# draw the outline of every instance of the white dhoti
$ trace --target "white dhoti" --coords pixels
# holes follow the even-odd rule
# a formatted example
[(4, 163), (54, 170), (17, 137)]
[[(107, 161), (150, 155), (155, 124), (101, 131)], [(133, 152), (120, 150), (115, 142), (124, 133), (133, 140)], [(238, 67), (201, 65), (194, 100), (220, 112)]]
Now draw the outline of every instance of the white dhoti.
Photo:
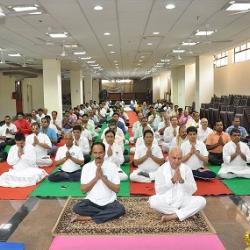
[(23, 187), (35, 185), (44, 178), (48, 175), (46, 171), (45, 170), (34, 167), (29, 167), (31, 168), (15, 169), (11, 169), (7, 172), (3, 173), (0, 177), (0, 186), (5, 187), (13, 187), (11, 188), (19, 187)]
[(219, 176), (222, 178), (229, 179), (237, 177), (248, 178), (250, 178), (250, 167), (246, 166), (231, 166), (223, 164), (222, 165), (218, 173), (218, 177)]
[(171, 214), (175, 213), (179, 219), (181, 221), (193, 215), (201, 210), (205, 207), (206, 203), (206, 199), (200, 196), (189, 196), (183, 197), (182, 201), (177, 202), (173, 202), (169, 201), (169, 197), (164, 194), (161, 195), (155, 195), (149, 198), (150, 207), (156, 210), (161, 213), (166, 214)]

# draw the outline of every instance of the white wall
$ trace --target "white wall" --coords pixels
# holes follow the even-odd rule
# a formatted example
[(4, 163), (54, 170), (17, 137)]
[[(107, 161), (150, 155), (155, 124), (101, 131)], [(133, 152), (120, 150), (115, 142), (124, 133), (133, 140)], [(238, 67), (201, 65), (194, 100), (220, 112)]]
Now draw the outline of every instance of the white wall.
[(158, 99), (164, 99), (164, 94), (165, 92), (169, 92), (171, 87), (171, 72), (169, 71), (162, 71), (157, 75), (153, 77), (153, 102), (154, 102)]
[(250, 61), (239, 62), (241, 63), (229, 64), (229, 65), (219, 68), (215, 68), (214, 77), (214, 92), (217, 96), (233, 94), (246, 95), (250, 95)]
[(15, 99), (12, 99), (12, 92), (16, 91), (15, 90), (15, 80), (17, 80), (13, 77), (5, 76), (2, 75), (4, 74), (0, 74), (0, 119), (2, 120), (4, 116), (8, 114), (9, 115), (13, 116), (16, 115), (16, 103)]
[(31, 110), (28, 104), (29, 100), (29, 97), (27, 93), (28, 91), (28, 85), (30, 85), (32, 89), (32, 100), (31, 98), (32, 109), (44, 108), (44, 104), (43, 95), (44, 95), (43, 90), (43, 79), (42, 75), (40, 75), (36, 78), (25, 78), (23, 81), (22, 89), (23, 97), (23, 109), (24, 113), (28, 113), (32, 111)]
[(187, 64), (189, 65), (185, 65), (185, 106), (191, 106), (193, 101), (195, 100), (195, 83), (196, 79), (195, 70), (195, 64)]
[(185, 66), (183, 65), (172, 69), (171, 70), (171, 100), (174, 104), (178, 104), (179, 106), (184, 108), (185, 104)]

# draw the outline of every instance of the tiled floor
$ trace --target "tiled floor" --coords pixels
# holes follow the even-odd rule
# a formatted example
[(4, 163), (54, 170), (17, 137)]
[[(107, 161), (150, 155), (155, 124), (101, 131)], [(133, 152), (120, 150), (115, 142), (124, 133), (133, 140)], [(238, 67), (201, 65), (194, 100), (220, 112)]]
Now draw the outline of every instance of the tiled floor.
[[(27, 215), (10, 237), (8, 241), (24, 242), (26, 246), (26, 250), (45, 250), (49, 248), (52, 238), (51, 232), (53, 227), (56, 222), (65, 202), (63, 199), (37, 199), (39, 200), (34, 200), (35, 204)], [(220, 238), (226, 249), (233, 250), (238, 250), (246, 248), (243, 238), (245, 232), (250, 230), (250, 224), (247, 220), (244, 213), (243, 214), (228, 195), (223, 197), (207, 197), (207, 205), (204, 211), (209, 220)], [(24, 202), (22, 201), (0, 201), (0, 219), (1, 223), (7, 223), (12, 215), (17, 211)], [(246, 201), (250, 201), (249, 197), (246, 197)]]

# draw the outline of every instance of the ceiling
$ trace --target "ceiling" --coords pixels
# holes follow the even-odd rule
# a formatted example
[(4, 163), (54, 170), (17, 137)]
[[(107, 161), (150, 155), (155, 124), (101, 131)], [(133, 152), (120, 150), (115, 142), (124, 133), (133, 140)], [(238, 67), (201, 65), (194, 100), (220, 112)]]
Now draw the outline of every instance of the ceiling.
[[(39, 4), (45, 12), (41, 15), (28, 15), (20, 14), (16, 16), (10, 15), (0, 19), (0, 46), (3, 50), (5, 60), (36, 68), (41, 68), (42, 58), (59, 58), (62, 62), (62, 70), (82, 68), (85, 74), (90, 73), (90, 66), (83, 60), (72, 53), (72, 49), (65, 48), (66, 56), (61, 57), (63, 44), (78, 44), (78, 50), (83, 50), (87, 52), (85, 56), (90, 56), (104, 69), (98, 74), (92, 70), (92, 74), (104, 78), (145, 77), (145, 72), (150, 69), (162, 59), (171, 58), (170, 65), (165, 64), (164, 68), (194, 61), (195, 56), (203, 54), (212, 54), (250, 39), (250, 13), (242, 13), (235, 15), (231, 15), (223, 9), (230, 0), (94, 0), (0, 0), (0, 5), (4, 11), (8, 5)], [(187, 51), (178, 59), (176, 55), (172, 53), (172, 49), (181, 48), (181, 43), (188, 40), (199, 41), (199, 45), (184, 47)], [(213, 35), (206, 37), (198, 37), (193, 35), (197, 29), (207, 29), (218, 30)], [(45, 33), (49, 32), (67, 32), (71, 35), (66, 39), (52, 39)], [(11, 58), (6, 55), (10, 52), (18, 52), (24, 56), (20, 58)], [(172, 10), (166, 10), (165, 5), (170, 2), (175, 4), (176, 8)], [(103, 11), (97, 11), (92, 8), (96, 5), (102, 5)], [(0, 69), (11, 66), (1, 64)], [(104, 36), (104, 32), (110, 32), (110, 36)], [(159, 32), (159, 35), (153, 35), (153, 32)], [(112, 55), (110, 51), (116, 52)], [(109, 47), (110, 42), (113, 46)]]

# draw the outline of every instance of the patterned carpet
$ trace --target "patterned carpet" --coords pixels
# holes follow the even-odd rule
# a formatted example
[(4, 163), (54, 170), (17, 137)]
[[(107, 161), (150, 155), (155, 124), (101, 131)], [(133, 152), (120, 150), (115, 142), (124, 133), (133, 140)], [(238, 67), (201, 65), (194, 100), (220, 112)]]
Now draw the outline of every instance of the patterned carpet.
[(148, 198), (133, 198), (122, 198), (118, 200), (122, 202), (126, 209), (126, 213), (123, 217), (101, 224), (96, 225), (93, 221), (85, 223), (77, 221), (79, 222), (70, 223), (71, 219), (74, 214), (72, 210), (73, 205), (77, 203), (81, 199), (69, 199), (64, 208), (52, 232), (54, 236), (59, 235), (131, 235), (154, 234), (170, 234), (175, 233), (179, 234), (186, 233), (215, 233), (214, 229), (209, 224), (203, 213), (199, 213), (182, 222), (178, 221), (173, 221), (165, 223), (160, 223), (161, 214), (154, 211), (150, 208), (147, 202)]

